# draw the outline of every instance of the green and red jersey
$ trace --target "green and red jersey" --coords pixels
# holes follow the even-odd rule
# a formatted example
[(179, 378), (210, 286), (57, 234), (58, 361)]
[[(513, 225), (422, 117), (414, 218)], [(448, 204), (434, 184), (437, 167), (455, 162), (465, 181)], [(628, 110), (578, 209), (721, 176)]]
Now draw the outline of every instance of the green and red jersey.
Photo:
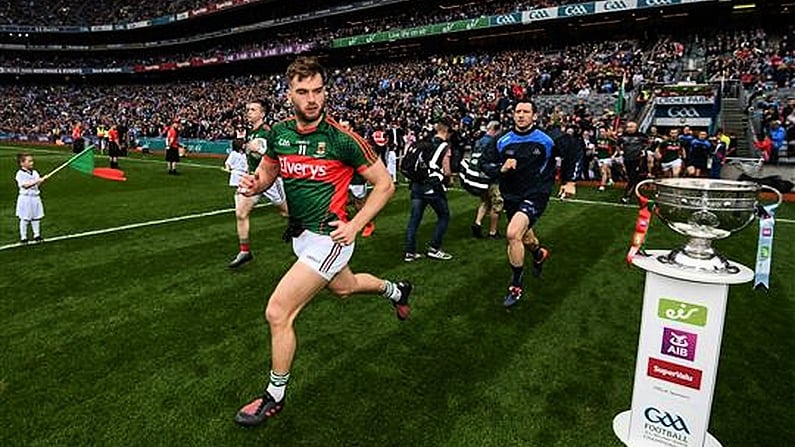
[(615, 146), (616, 142), (612, 138), (606, 137), (600, 137), (597, 139), (596, 150), (598, 159), (606, 159), (611, 158), (615, 150)]
[(679, 141), (671, 140), (661, 142), (659, 146), (659, 151), (661, 155), (661, 163), (668, 163), (672, 162), (681, 157), (682, 148)]
[(267, 141), (269, 129), (264, 123), (256, 128), (251, 130), (247, 130), (246, 135), (246, 142), (250, 143), (255, 140), (264, 140), (265, 142), (261, 145), (254, 145), (261, 149), (252, 151), (248, 146), (246, 149), (246, 156), (248, 163), (248, 168), (250, 173), (253, 173), (259, 165), (259, 164), (267, 146)]
[(331, 118), (324, 116), (316, 127), (299, 129), (294, 117), (276, 124), (268, 134), (265, 159), (279, 164), (291, 218), (299, 221), (306, 229), (321, 234), (328, 234), (335, 229), (327, 224), (336, 220), (348, 221), (346, 206), (348, 187), (355, 173), (361, 173), (378, 160), (377, 156), (365, 140), (355, 133), (344, 130)]

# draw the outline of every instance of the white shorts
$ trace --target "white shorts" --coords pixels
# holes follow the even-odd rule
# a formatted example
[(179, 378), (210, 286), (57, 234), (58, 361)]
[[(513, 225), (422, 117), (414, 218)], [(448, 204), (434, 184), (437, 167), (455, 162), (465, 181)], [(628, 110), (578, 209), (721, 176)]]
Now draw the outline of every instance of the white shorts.
[(286, 202), (286, 197), (284, 191), (283, 181), (281, 177), (277, 177), (271, 187), (262, 194), (262, 195), (275, 205), (279, 206)]
[(292, 240), (293, 251), (298, 258), (298, 261), (310, 267), (325, 279), (329, 281), (338, 273), (346, 267), (353, 254), (355, 244), (345, 246), (334, 242), (330, 236), (318, 234), (305, 229), (302, 234)]
[(605, 159), (598, 159), (598, 164), (600, 167), (605, 166), (611, 166), (613, 163), (613, 159), (611, 158), (607, 158)]
[(661, 166), (663, 171), (672, 170), (672, 169), (677, 167), (681, 167), (682, 163), (682, 159), (679, 158), (670, 162), (661, 163)]
[(44, 218), (44, 208), (40, 196), (36, 195), (19, 195), (16, 206), (16, 216), (22, 220), (38, 220)]
[(367, 189), (365, 184), (358, 185), (358, 184), (354, 185), (352, 184), (348, 186), (351, 193), (355, 199), (361, 200), (365, 198), (367, 194)]

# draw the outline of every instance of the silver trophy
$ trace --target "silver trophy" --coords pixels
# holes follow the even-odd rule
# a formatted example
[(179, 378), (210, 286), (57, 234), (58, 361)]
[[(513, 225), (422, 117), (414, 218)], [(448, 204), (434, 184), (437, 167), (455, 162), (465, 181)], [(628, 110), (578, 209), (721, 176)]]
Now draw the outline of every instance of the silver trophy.
[(660, 262), (685, 269), (720, 274), (733, 274), (738, 272), (738, 268), (732, 265), (710, 245), (712, 240), (723, 239), (744, 228), (753, 221), (758, 213), (759, 203), (758, 199), (760, 191), (767, 190), (776, 194), (779, 205), (783, 199), (781, 193), (774, 188), (752, 182), (695, 178), (667, 178), (641, 181), (635, 189), (636, 194), (641, 197), (641, 188), (652, 183), (656, 191), (653, 198), (657, 215), (674, 231), (690, 238), (684, 246), (657, 258)]

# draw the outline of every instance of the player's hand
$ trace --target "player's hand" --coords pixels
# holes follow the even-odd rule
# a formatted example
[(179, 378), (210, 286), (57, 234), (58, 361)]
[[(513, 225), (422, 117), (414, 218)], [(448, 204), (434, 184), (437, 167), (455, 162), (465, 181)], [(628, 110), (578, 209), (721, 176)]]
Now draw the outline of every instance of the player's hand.
[(500, 170), (500, 171), (504, 173), (510, 170), (516, 169), (517, 161), (517, 160), (513, 158), (508, 158), (504, 163)]
[(252, 197), (258, 194), (257, 188), (258, 184), (257, 178), (253, 175), (248, 174), (244, 174), (241, 179), (238, 188), (238, 193), (244, 196), (248, 197)]
[(329, 225), (337, 228), (329, 234), (334, 242), (343, 245), (351, 245), (355, 240), (358, 230), (349, 222), (345, 222), (338, 220), (329, 223)]
[(564, 199), (574, 197), (576, 194), (576, 182), (568, 182), (560, 186), (559, 197), (560, 199)]

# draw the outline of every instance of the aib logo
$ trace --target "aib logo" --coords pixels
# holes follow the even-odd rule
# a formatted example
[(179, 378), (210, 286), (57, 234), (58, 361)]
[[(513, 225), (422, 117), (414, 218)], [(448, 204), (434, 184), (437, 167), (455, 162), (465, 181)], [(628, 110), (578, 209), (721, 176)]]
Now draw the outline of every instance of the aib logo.
[(662, 354), (687, 360), (692, 362), (695, 356), (697, 339), (697, 335), (689, 332), (672, 329), (666, 327), (663, 332), (663, 336), (661, 352)]
[(689, 428), (682, 417), (678, 415), (673, 415), (667, 412), (659, 410), (653, 407), (648, 407), (644, 412), (645, 419), (653, 424), (657, 425), (680, 432), (690, 434)]
[(660, 318), (701, 327), (705, 326), (707, 321), (707, 307), (688, 303), (670, 299), (661, 298), (659, 302), (658, 315)]

